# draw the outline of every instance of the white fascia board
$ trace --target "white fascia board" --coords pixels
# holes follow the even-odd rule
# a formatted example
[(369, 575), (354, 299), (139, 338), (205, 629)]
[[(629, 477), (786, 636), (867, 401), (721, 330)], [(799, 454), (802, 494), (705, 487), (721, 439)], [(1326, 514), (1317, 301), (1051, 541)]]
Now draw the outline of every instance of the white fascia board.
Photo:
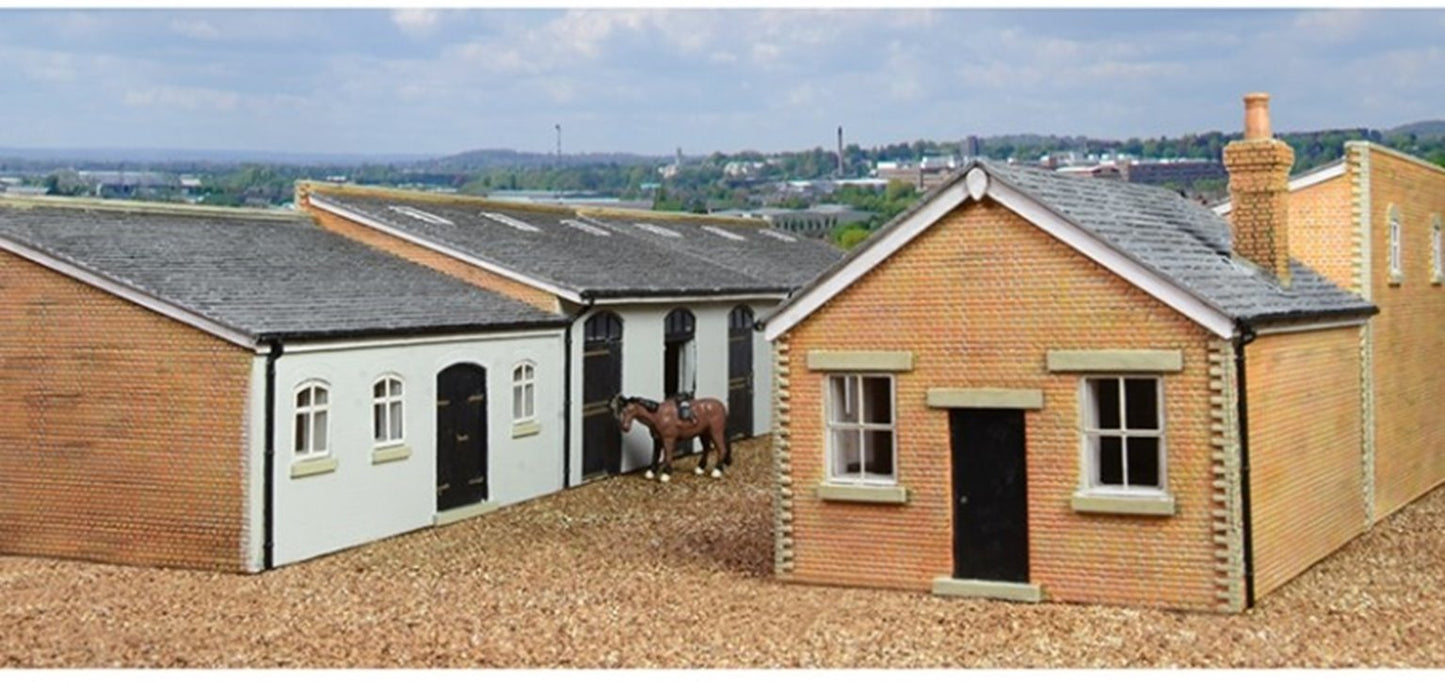
[(1262, 326), (1255, 329), (1256, 334), (1260, 336), (1306, 332), (1351, 327), (1363, 326), (1369, 322), (1369, 316), (1359, 316), (1327, 321), (1301, 323), (1297, 322), (1291, 323), (1281, 323), (1270, 326)]
[(616, 305), (697, 303), (746, 301), (755, 300), (776, 301), (785, 299), (787, 295), (783, 293), (754, 293), (750, 294), (736, 294), (714, 295), (701, 294), (694, 296), (638, 297), (600, 298), (593, 299), (593, 304), (597, 306)]
[(802, 292), (800, 296), (786, 303), (765, 321), (765, 338), (771, 343), (907, 244), (924, 231), (968, 199), (968, 190), (963, 182), (956, 182), (863, 251), (856, 254), (841, 268)]
[[(1319, 184), (1331, 179), (1344, 175), (1346, 171), (1345, 164), (1341, 162), (1337, 162), (1328, 166), (1297, 177), (1288, 182), (1288, 190), (1292, 192)], [(1216, 214), (1224, 215), (1230, 212), (1232, 208), (1232, 201), (1227, 201), (1212, 208)]]
[(47, 268), (174, 320), (202, 331), (235, 345), (250, 349), (258, 349), (258, 339), (253, 335), (217, 322), (91, 271), (4, 238), (0, 238), (0, 248)]
[(317, 197), (314, 194), (308, 197), (308, 202), (313, 206), (357, 223), (362, 224), (399, 239), (515, 281), (550, 293), (574, 303), (583, 303), (583, 298), (580, 293), (517, 272), (448, 247), (432, 242)]
[(998, 181), (989, 182), (988, 195), (1028, 221), (1087, 257), (1218, 336), (1226, 339), (1234, 337), (1235, 324), (1229, 316), (1209, 305), (1194, 295), (1123, 254), (1111, 245), (1060, 216), (1030, 197)]
[(565, 326), (531, 330), (506, 331), (437, 335), (420, 335), (388, 338), (384, 337), (363, 339), (330, 341), (298, 342), (286, 345), (286, 355), (346, 350), (411, 346), (480, 341), (507, 340), (561, 336), (566, 330)]

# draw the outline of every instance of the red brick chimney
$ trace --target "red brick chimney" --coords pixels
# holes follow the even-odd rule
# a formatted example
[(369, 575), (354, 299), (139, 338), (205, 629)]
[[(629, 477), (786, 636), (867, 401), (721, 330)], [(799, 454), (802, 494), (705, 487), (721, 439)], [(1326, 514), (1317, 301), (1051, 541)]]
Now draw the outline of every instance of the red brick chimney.
[(1274, 274), (1283, 286), (1290, 286), (1288, 235), (1288, 176), (1294, 160), (1294, 153), (1287, 144), (1272, 137), (1268, 106), (1269, 96), (1266, 92), (1245, 94), (1245, 122), (1244, 139), (1229, 143), (1223, 151), (1223, 162), (1228, 172), (1231, 201), (1230, 217), (1233, 228), (1233, 247), (1236, 256), (1244, 258)]

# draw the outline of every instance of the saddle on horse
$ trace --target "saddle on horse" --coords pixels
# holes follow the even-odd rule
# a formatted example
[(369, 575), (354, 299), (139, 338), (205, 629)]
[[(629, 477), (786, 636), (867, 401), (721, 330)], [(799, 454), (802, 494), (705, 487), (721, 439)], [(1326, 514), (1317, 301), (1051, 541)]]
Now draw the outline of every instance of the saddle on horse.
[(696, 423), (697, 419), (692, 407), (692, 400), (694, 396), (689, 392), (679, 392), (670, 397), (676, 406), (677, 412), (679, 419), (690, 422)]

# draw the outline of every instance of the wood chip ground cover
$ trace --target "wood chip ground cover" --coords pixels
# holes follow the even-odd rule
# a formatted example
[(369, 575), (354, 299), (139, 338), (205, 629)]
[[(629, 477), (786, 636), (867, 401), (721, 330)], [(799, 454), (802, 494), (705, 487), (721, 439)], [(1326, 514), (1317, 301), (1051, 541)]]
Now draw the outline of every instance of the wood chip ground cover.
[(632, 476), (614, 478), (441, 528), (428, 529), (255, 576), (116, 566), (21, 557), (0, 557), (0, 663), (8, 667), (575, 667), (585, 668), (834, 667), (1441, 667), (1445, 655), (1445, 490), (1435, 490), (1239, 616), (1065, 604), (1031, 605), (941, 598), (922, 593), (783, 584), (773, 579), (768, 449), (764, 439), (738, 447), (739, 466), (721, 483), (683, 472), (666, 486)]

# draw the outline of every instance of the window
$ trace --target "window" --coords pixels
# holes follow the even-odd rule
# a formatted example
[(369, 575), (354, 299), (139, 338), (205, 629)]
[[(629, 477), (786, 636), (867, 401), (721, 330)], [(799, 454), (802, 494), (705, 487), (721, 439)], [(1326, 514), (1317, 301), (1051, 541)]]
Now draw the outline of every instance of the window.
[(1153, 377), (1085, 378), (1083, 408), (1084, 436), (1085, 487), (1105, 492), (1134, 493), (1162, 493), (1165, 487), (1163, 440), (1162, 381)]
[(373, 384), (373, 436), (375, 446), (386, 446), (400, 444), (403, 440), (403, 383), (398, 377), (384, 377)]
[(513, 423), (535, 421), (535, 366), (532, 362), (523, 362), (515, 366), (513, 372)]
[(1388, 236), (1389, 278), (1392, 283), (1400, 283), (1403, 279), (1402, 256), (1402, 236), (1401, 215), (1398, 207), (1391, 205), (1388, 211)]
[(1445, 283), (1445, 252), (1442, 252), (1442, 224), (1441, 217), (1437, 214), (1433, 216), (1431, 235), (1432, 266), (1431, 281), (1435, 284)]
[(294, 457), (301, 458), (323, 457), (328, 454), (329, 426), (328, 422), (329, 406), (329, 391), (325, 384), (318, 382), (309, 382), (302, 385), (295, 393)]
[(828, 477), (831, 482), (895, 483), (895, 466), (894, 391), (893, 377), (885, 375), (830, 375), (827, 379), (827, 423)]

